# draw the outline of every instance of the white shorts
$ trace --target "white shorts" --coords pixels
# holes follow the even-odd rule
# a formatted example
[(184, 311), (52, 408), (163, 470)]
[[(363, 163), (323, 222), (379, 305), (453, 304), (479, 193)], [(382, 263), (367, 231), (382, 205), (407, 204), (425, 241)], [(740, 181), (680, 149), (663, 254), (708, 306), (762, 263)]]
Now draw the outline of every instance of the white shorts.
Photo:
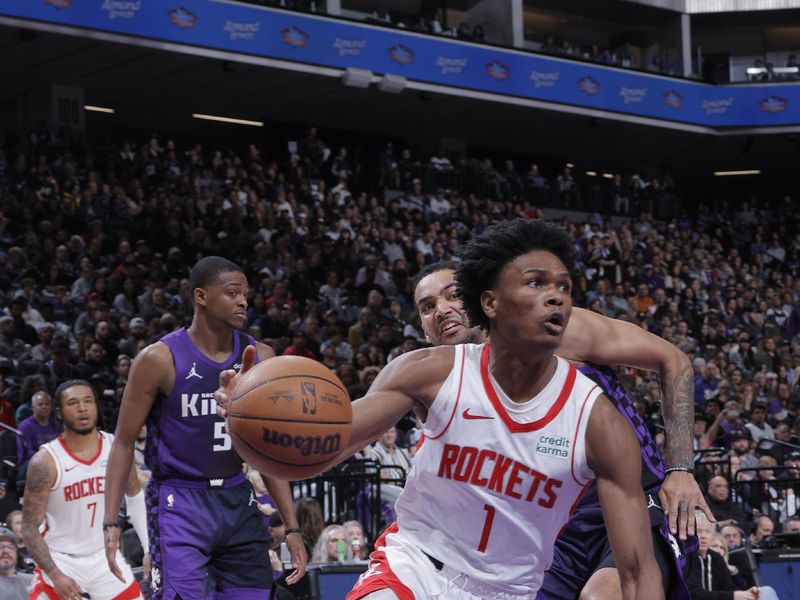
[[(140, 588), (128, 564), (118, 550), (116, 560), (125, 580), (124, 584), (112, 574), (109, 568), (104, 550), (85, 556), (78, 556), (60, 553), (51, 549), (50, 553), (56, 566), (66, 575), (76, 582), (83, 593), (87, 593), (92, 600), (138, 600), (143, 598)], [(35, 574), (29, 598), (33, 600), (59, 600), (49, 578), (37, 567)]]
[(389, 589), (401, 600), (532, 600), (537, 594), (516, 595), (507, 593), (447, 566), (438, 569), (427, 555), (415, 545), (406, 542), (396, 534), (398, 525), (394, 524), (386, 530), (376, 543), (375, 551), (371, 554), (369, 568), (361, 575), (352, 591), (347, 595), (346, 600), (359, 600), (376, 591)]

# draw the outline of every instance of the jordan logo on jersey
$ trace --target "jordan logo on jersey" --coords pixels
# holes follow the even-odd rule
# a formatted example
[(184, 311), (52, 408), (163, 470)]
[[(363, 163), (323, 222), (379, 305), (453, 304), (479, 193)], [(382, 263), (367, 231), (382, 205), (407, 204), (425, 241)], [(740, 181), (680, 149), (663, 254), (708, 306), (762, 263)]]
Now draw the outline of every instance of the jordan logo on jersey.
[(195, 377), (203, 380), (203, 376), (196, 372), (196, 364), (194, 361), (190, 370), (187, 375), (186, 374), (185, 380), (189, 380), (190, 378)]

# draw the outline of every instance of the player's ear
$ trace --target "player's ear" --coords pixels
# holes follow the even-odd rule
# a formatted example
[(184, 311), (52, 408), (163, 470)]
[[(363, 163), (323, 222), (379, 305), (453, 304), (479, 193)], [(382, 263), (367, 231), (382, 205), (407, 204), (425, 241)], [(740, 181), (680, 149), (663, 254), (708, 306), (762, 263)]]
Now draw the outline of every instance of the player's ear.
[(491, 319), (496, 316), (496, 296), (492, 290), (486, 290), (481, 293), (481, 297), (480, 299), (482, 308), (487, 317)]
[(205, 306), (207, 303), (207, 291), (200, 287), (194, 289), (193, 293), (195, 304)]

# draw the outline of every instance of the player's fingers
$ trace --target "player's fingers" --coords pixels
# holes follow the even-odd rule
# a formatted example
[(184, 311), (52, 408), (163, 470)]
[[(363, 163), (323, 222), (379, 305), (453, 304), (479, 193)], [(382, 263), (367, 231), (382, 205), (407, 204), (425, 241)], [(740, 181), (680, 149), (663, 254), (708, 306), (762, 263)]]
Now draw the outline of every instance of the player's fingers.
[(710, 508), (705, 500), (701, 494), (696, 500), (695, 503), (703, 512), (710, 522), (716, 523), (717, 519), (713, 514)]
[(256, 348), (252, 345), (248, 345), (245, 349), (242, 356), (242, 366), (240, 370), (241, 373), (244, 373), (251, 369), (255, 363), (256, 352)]
[(299, 568), (293, 571), (290, 575), (286, 577), (287, 584), (292, 585), (298, 582), (302, 577), (302, 575)]
[(696, 532), (696, 514), (692, 504), (687, 506), (687, 537), (695, 536)]
[(685, 540), (687, 537), (687, 527), (689, 516), (688, 503), (684, 501), (680, 501), (678, 504), (678, 531), (680, 540)]
[(678, 534), (677, 533), (677, 529), (678, 525), (677, 518), (678, 514), (677, 505), (674, 506), (670, 503), (665, 502), (662, 506), (668, 519), (668, 524), (670, 532), (674, 535)]
[(108, 560), (110, 569), (113, 575), (123, 583), (125, 583), (125, 580), (122, 574), (122, 572), (116, 561), (115, 556), (109, 556)]

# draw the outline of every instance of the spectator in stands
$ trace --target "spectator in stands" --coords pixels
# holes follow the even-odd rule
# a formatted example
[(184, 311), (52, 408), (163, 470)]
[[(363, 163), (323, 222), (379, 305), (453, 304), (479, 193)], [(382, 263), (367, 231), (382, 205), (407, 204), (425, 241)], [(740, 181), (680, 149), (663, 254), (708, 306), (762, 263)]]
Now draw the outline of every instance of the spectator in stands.
[(12, 426), (16, 426), (15, 413), (13, 405), (6, 397), (8, 391), (6, 383), (6, 376), (0, 371), (0, 423)]
[(317, 541), (310, 556), (310, 562), (315, 563), (332, 563), (339, 562), (343, 560), (352, 560), (352, 549), (347, 531), (343, 526), (334, 524), (324, 528)]
[(21, 573), (33, 573), (36, 567), (36, 565), (25, 545), (22, 536), (22, 510), (13, 510), (6, 516), (5, 521), (9, 529), (16, 535), (18, 540), (17, 547), (17, 571)]
[(353, 560), (360, 560), (368, 558), (369, 553), (367, 549), (367, 540), (364, 531), (363, 525), (357, 520), (350, 520), (343, 523), (343, 526), (347, 532), (353, 553)]
[(9, 315), (4, 315), (0, 317), (0, 355), (7, 357), (14, 360), (21, 358), (26, 351), (26, 345), (24, 341), (16, 336), (15, 331), (16, 327), (14, 318)]
[(14, 532), (4, 526), (0, 526), (0, 596), (5, 600), (28, 600), (28, 591), (31, 586), (32, 578), (30, 574), (17, 572), (17, 552), (18, 538)]
[(33, 414), (19, 423), (18, 428), (22, 435), (17, 440), (17, 451), (18, 463), (27, 462), (38, 450), (41, 445), (54, 439), (61, 432), (61, 425), (52, 414), (52, 403), (50, 394), (45, 391), (39, 391), (33, 396), (31, 401)]
[(750, 417), (750, 422), (745, 425), (751, 435), (753, 441), (756, 445), (761, 439), (772, 440), (776, 439), (774, 430), (767, 421), (767, 405), (758, 401), (753, 407)]
[(709, 543), (709, 549), (712, 550), (722, 557), (727, 567), (732, 580), (736, 589), (743, 590), (750, 588), (754, 585), (749, 583), (740, 572), (739, 568), (730, 563), (729, 551), (727, 543), (724, 537), (721, 534), (715, 533), (711, 535)]
[(750, 451), (751, 439), (747, 432), (743, 430), (735, 430), (731, 436), (731, 455), (735, 455), (740, 460), (740, 468), (749, 469), (758, 467), (758, 459)]
[(575, 181), (570, 167), (564, 167), (562, 171), (558, 176), (556, 180), (556, 190), (558, 191), (563, 207), (576, 209), (581, 207), (581, 204), (576, 182)]
[(32, 361), (40, 362), (45, 362), (50, 359), (52, 350), (52, 342), (55, 331), (55, 326), (50, 322), (41, 321), (36, 328), (39, 339), (39, 343), (31, 348), (29, 356)]
[(764, 538), (772, 534), (774, 530), (774, 524), (771, 518), (765, 515), (764, 515), (760, 515), (755, 517), (749, 538), (750, 543), (755, 546), (758, 546)]
[(785, 520), (782, 524), (782, 532), (787, 533), (800, 533), (800, 515), (795, 515)]
[(69, 361), (70, 357), (68, 343), (64, 340), (59, 339), (53, 342), (51, 350), (51, 358), (38, 369), (37, 373), (47, 379), (47, 385), (48, 389), (54, 391), (61, 383), (77, 377), (75, 369)]
[(725, 540), (730, 550), (736, 549), (742, 547), (745, 540), (744, 533), (740, 527), (734, 524), (727, 524), (720, 527), (720, 533)]
[(87, 381), (91, 381), (93, 377), (98, 376), (104, 381), (111, 385), (116, 379), (116, 375), (106, 359), (106, 351), (104, 345), (99, 341), (93, 339), (89, 344), (87, 353), (85, 358), (76, 365), (76, 371), (79, 377)]
[(295, 501), (295, 510), (297, 517), (299, 528), (309, 555), (312, 556), (312, 550), (315, 546), (325, 526), (325, 521), (323, 516), (322, 509), (318, 501), (312, 498), (301, 498)]
[(709, 482), (707, 489), (707, 501), (709, 506), (717, 521), (718, 526), (722, 526), (730, 524), (737, 525), (742, 528), (747, 528), (749, 524), (749, 520), (746, 514), (737, 503), (732, 500), (730, 496), (730, 487), (727, 480), (724, 476), (719, 475), (712, 478)]

